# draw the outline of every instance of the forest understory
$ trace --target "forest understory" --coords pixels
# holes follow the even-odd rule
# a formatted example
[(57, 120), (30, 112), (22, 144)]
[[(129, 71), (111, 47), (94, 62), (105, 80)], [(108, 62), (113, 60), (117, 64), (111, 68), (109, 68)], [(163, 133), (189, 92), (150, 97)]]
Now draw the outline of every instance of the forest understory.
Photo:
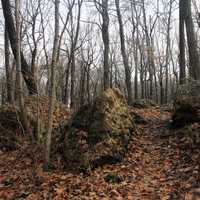
[(198, 192), (200, 192), (200, 174), (199, 167), (200, 145), (196, 142), (193, 133), (200, 128), (200, 124), (196, 123), (180, 129), (171, 129), (170, 123), (171, 119), (171, 112), (159, 107), (153, 107), (149, 108), (135, 109), (133, 110), (144, 119), (145, 123), (136, 124), (136, 130), (129, 144), (129, 150), (122, 162), (112, 165), (106, 165), (97, 168), (86, 173), (75, 173), (62, 169), (62, 162), (58, 159), (54, 161), (54, 168), (49, 172), (44, 172), (42, 168), (43, 162), (43, 155), (41, 147), (24, 142), (18, 150), (10, 152), (0, 152), (0, 200), (20, 199), (33, 200), (52, 199), (59, 200), (63, 199), (76, 200), (119, 200), (123, 199), (132, 200), (156, 200), (195, 199), (199, 199)]
[(44, 0), (1, 0), (0, 15), (0, 166), (0, 200), (188, 200), (200, 200), (200, 57), (199, 53), (200, 5), (199, 0), (112, 0), (56, 0), (52, 1)]

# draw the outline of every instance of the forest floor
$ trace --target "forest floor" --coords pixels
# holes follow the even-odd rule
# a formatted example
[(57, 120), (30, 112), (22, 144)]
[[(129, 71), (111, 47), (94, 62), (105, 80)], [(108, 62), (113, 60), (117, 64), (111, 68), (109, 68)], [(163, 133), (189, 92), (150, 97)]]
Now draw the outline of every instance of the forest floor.
[[(144, 109), (136, 110), (149, 122), (145, 125), (137, 125), (137, 132), (134, 134), (129, 146), (129, 151), (125, 158), (122, 162), (115, 165), (106, 165), (93, 171), (88, 174), (77, 174), (59, 169), (59, 162), (57, 162), (58, 168), (48, 173), (42, 170), (42, 152), (39, 148), (26, 144), (20, 149), (16, 151), (4, 153), (0, 151), (0, 200), (22, 199), (31, 200), (49, 199), (58, 200), (66, 199), (73, 200), (159, 200), (191, 199), (194, 192), (200, 188), (199, 166), (200, 158), (200, 147), (189, 140), (187, 136), (176, 135), (176, 131), (169, 129), (169, 123), (171, 114), (158, 108), (152, 108), (150, 109)], [(106, 182), (105, 177), (111, 174), (115, 174), (119, 179), (118, 183), (111, 182)], [(31, 156), (35, 158), (33, 162)]]

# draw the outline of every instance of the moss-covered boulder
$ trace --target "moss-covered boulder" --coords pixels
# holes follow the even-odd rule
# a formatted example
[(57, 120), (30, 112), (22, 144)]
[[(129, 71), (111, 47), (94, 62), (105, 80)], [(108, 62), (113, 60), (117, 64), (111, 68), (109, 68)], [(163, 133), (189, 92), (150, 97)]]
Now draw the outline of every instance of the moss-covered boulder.
[(140, 114), (141, 113), (135, 112), (132, 108), (131, 112), (132, 118), (133, 116), (133, 122), (134, 120), (135, 124), (140, 124), (144, 125), (148, 124), (148, 120), (146, 119), (145, 118), (145, 117)]
[(142, 108), (140, 109), (154, 107), (158, 105), (152, 100), (148, 99), (137, 99), (139, 100), (136, 100), (132, 103), (132, 107), (137, 108)]
[(88, 167), (94, 168), (108, 163), (115, 163), (122, 160), (124, 155), (127, 150), (127, 146), (129, 142), (132, 133), (134, 129), (132, 118), (128, 107), (123, 96), (118, 89), (107, 89), (102, 95), (95, 99), (93, 105), (87, 105), (81, 108), (73, 117), (71, 121), (71, 125), (66, 136), (65, 140), (64, 155), (66, 162), (70, 167), (78, 169), (88, 169)]
[(190, 124), (196, 122), (200, 122), (200, 83), (196, 81), (194, 82), (195, 81), (191, 82), (191, 83), (180, 86), (177, 92), (176, 98), (174, 102), (174, 110), (172, 118), (173, 120), (173, 125), (177, 127), (185, 126), (186, 124)]
[[(23, 132), (21, 116), (20, 109), (16, 106), (8, 104), (0, 107), (0, 150), (13, 150), (17, 148), (24, 135)], [(29, 124), (28, 131), (26, 138), (36, 139), (41, 142), (44, 142), (45, 136), (47, 129), (49, 102), (47, 97), (30, 96), (30, 97), (25, 98), (25, 103), (27, 114), (27, 120)], [(71, 114), (68, 108), (63, 104), (59, 102), (55, 102), (55, 107), (53, 115), (53, 129), (52, 140), (54, 144), (52, 148), (55, 152), (60, 145), (60, 141), (63, 140), (62, 135), (62, 131), (61, 129), (65, 126), (69, 119)], [(39, 122), (39, 134), (37, 134), (37, 123)], [(39, 114), (39, 121), (38, 119), (38, 112)]]

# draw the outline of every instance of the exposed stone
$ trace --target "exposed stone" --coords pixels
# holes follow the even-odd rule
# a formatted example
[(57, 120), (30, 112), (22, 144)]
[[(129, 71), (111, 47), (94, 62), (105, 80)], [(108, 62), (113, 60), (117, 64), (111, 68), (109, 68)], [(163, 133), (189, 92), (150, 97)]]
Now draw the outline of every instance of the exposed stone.
[(118, 89), (108, 89), (99, 97), (95, 99), (93, 105), (88, 105), (84, 106), (76, 113), (72, 119), (70, 129), (69, 127), (68, 133), (65, 139), (65, 143), (64, 156), (68, 166), (78, 169), (82, 168), (93, 168), (109, 163), (115, 163), (121, 161), (127, 150), (127, 146), (129, 142), (131, 134), (134, 129), (133, 123), (128, 106), (127, 105), (123, 96)]
[(131, 114), (133, 117), (133, 121), (137, 124), (141, 124), (145, 125), (148, 124), (148, 121), (141, 115), (140, 114), (133, 111), (132, 110)]
[(174, 112), (172, 117), (173, 121), (173, 125), (177, 127), (185, 126), (185, 125), (200, 121), (200, 83), (198, 82), (191, 82), (191, 83), (180, 86), (180, 87), (177, 92), (176, 98), (174, 102)]
[[(0, 108), (0, 149), (9, 150), (14, 150), (19, 146), (20, 138), (22, 139), (23, 134), (22, 133), (23, 131), (21, 121), (19, 108), (17, 106), (9, 105), (5, 105)], [(47, 97), (42, 97), (33, 96), (25, 98), (25, 103), (27, 111), (27, 115), (29, 124), (28, 137), (31, 138), (37, 137), (37, 141), (43, 142), (46, 134), (48, 118), (48, 112), (49, 102)], [(53, 130), (52, 139), (55, 144), (52, 149), (55, 150), (59, 145), (61, 139), (63, 139), (61, 133), (62, 133), (61, 129), (65, 126), (70, 117), (70, 113), (68, 109), (64, 104), (55, 101), (55, 107), (53, 115)], [(36, 135), (38, 118), (38, 112), (39, 110), (40, 133), (39, 135)]]
[(154, 107), (158, 105), (152, 100), (146, 99), (137, 99), (139, 100), (135, 100), (132, 104), (132, 107), (139, 108), (145, 108)]
[(123, 180), (124, 179), (115, 172), (109, 172), (111, 173), (107, 173), (104, 177), (105, 182), (116, 184), (118, 184), (122, 182)]

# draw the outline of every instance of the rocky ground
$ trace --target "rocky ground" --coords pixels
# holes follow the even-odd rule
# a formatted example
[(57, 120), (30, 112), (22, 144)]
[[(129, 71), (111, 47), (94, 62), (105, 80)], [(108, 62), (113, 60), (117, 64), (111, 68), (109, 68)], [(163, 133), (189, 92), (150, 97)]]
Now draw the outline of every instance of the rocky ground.
[(67, 199), (72, 200), (140, 200), (169, 200), (182, 199), (191, 200), (195, 195), (198, 200), (198, 191), (200, 187), (200, 176), (199, 168), (200, 146), (197, 141), (199, 141), (191, 135), (195, 129), (198, 134), (200, 128), (199, 124), (194, 124), (184, 129), (178, 130), (174, 130), (170, 129), (170, 125), (171, 113), (164, 111), (159, 108), (155, 108), (137, 109), (133, 110), (144, 119), (146, 123), (141, 123), (137, 125), (136, 134), (135, 132), (129, 145), (129, 151), (124, 160), (120, 163), (113, 165), (107, 165), (98, 168), (86, 174), (73, 173), (62, 169), (62, 163), (58, 157), (54, 164), (57, 167), (49, 173), (43, 172), (42, 167), (43, 160), (42, 157), (42, 149), (36, 146), (32, 146), (26, 142), (20, 149), (10, 152), (0, 152), (0, 200), (15, 200), (19, 199), (34, 200), (52, 199), (57, 200)]

